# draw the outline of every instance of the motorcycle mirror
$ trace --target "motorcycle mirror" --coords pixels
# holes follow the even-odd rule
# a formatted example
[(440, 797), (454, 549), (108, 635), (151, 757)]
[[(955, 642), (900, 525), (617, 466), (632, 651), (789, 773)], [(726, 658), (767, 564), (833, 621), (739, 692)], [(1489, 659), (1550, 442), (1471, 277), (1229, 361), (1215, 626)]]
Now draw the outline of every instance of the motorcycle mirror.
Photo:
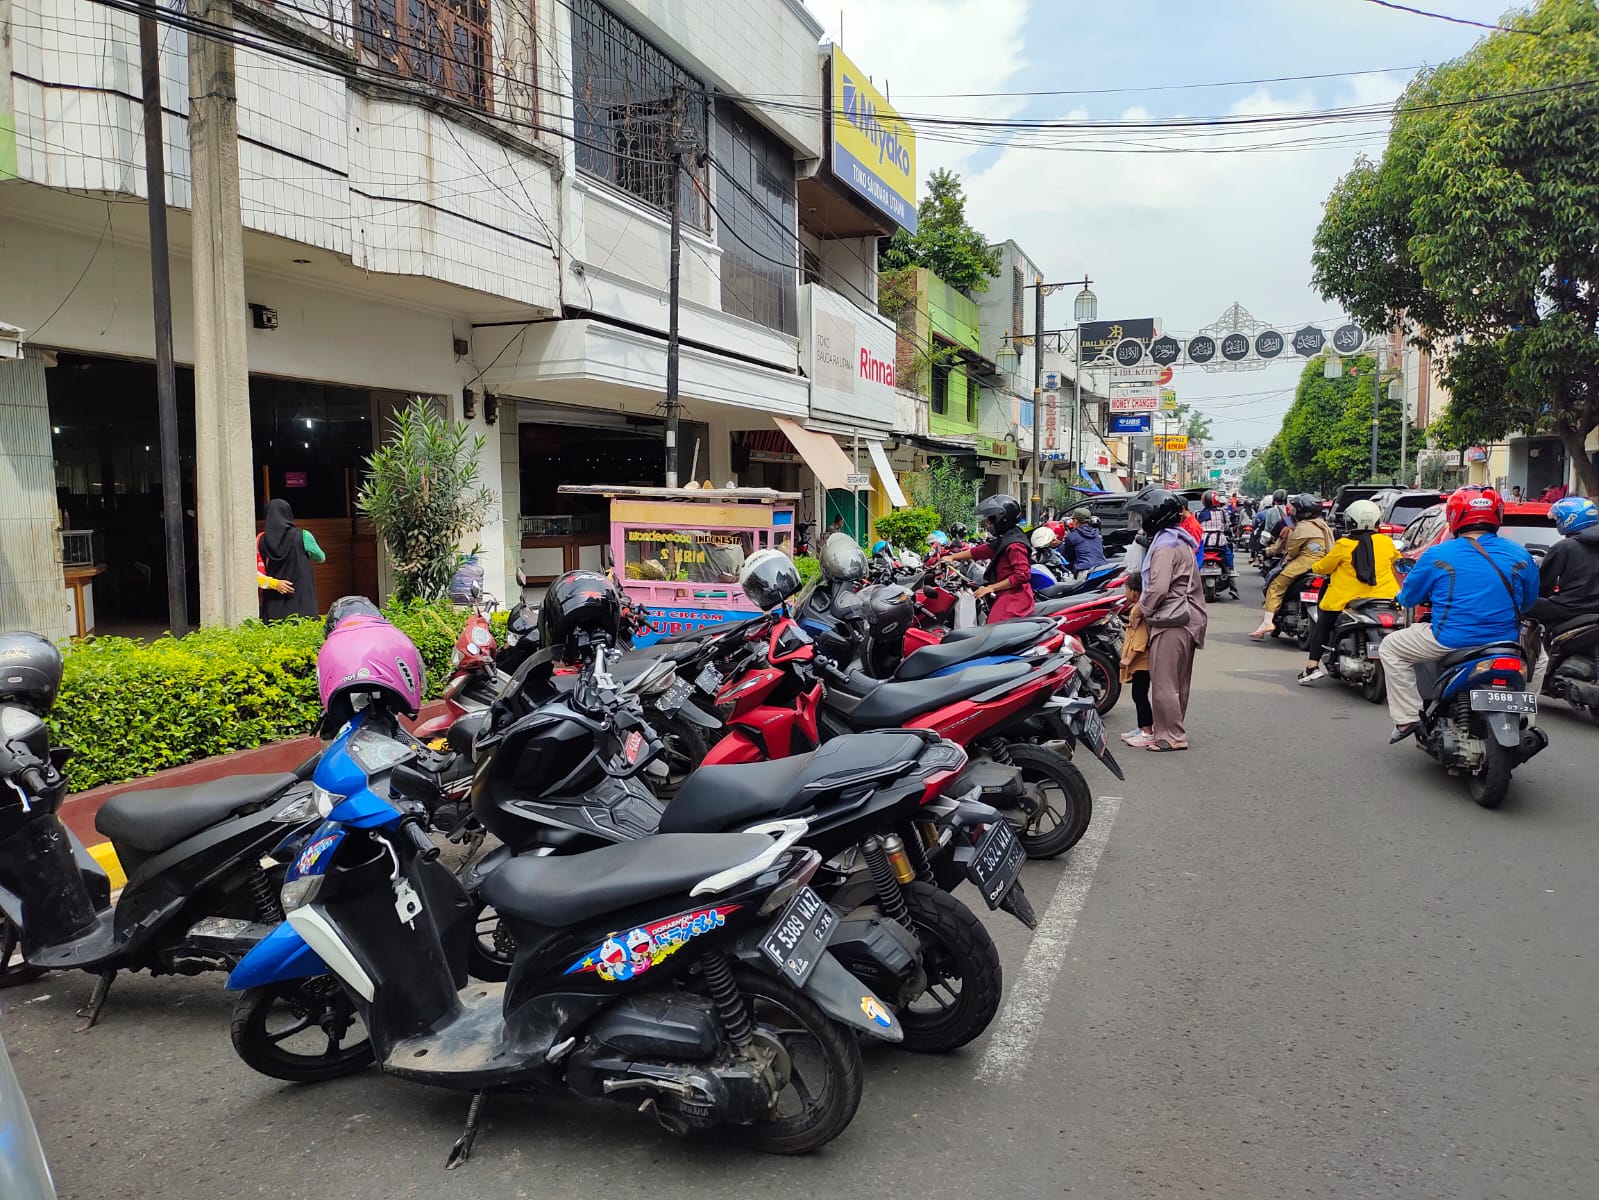
[(516, 581), (520, 589), (525, 588), (529, 586), (528, 578), (525, 572), (519, 567), (516, 571)]

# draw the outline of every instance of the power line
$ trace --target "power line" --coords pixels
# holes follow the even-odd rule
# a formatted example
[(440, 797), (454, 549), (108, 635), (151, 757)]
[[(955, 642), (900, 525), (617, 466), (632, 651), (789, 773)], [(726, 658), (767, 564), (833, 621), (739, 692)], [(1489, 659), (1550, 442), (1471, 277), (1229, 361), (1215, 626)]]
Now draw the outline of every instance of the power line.
[(1421, 9), (1387, 0), (1365, 0), (1380, 7), (1455, 24), (1499, 32), (1515, 33), (1530, 36), (1544, 36), (1542, 31), (1482, 22), (1474, 20)]

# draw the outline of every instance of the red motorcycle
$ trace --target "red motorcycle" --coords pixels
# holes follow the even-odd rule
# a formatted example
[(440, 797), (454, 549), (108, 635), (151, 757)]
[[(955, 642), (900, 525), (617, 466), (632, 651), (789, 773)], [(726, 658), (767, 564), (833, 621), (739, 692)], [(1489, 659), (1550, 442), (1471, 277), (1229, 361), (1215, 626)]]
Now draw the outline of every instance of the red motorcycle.
[(705, 764), (763, 761), (802, 753), (835, 736), (875, 729), (926, 728), (965, 747), (972, 760), (966, 776), (982, 788), (982, 801), (1003, 812), (1016, 828), (1029, 857), (1048, 858), (1062, 854), (1082, 837), (1092, 816), (1092, 797), (1081, 774), (1067, 757), (1032, 741), (1023, 727), (1048, 709), (1056, 709), (1061, 725), (1121, 775), (1106, 746), (1105, 732), (1089, 698), (1076, 694), (1081, 683), (1070, 660), (1060, 653), (937, 674), (957, 664), (961, 645), (929, 647), (906, 659), (909, 677), (884, 682), (856, 670), (845, 670), (817, 652), (813, 638), (782, 608), (751, 626), (743, 655), (716, 696), (718, 704), (731, 707), (727, 733), (707, 754)]

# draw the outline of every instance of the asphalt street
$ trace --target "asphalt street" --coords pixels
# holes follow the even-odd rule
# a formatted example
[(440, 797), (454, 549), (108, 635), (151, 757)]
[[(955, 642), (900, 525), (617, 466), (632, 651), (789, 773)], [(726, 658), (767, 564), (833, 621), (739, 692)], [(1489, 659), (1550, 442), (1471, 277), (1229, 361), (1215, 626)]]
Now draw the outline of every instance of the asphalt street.
[[(370, 1073), (330, 1084), (289, 1087), (253, 1074), (234, 1057), (227, 1036), (231, 1000), (218, 979), (119, 979), (99, 1029), (73, 1033), (88, 976), (56, 976), (4, 994), (3, 1029), (65, 1198), (87, 1200), (145, 1194), (188, 1200), (225, 1196), (564, 1200), (600, 1194), (662, 1197), (1004, 1196), (1163, 1197), (1593, 1197), (1599, 1190), (1599, 808), (1599, 727), (1559, 707), (1543, 716), (1552, 748), (1519, 772), (1505, 807), (1485, 812), (1413, 746), (1387, 747), (1387, 714), (1331, 680), (1309, 690), (1293, 685), (1299, 652), (1245, 640), (1256, 611), (1234, 602), (1213, 608), (1211, 641), (1197, 665), (1189, 753), (1125, 753), (1126, 783), (1084, 762), (1100, 804), (1088, 838), (1060, 862), (1028, 864), (1025, 880), (1042, 921), (1035, 935), (1001, 914), (989, 922), (1005, 956), (1007, 1003), (989, 1036), (963, 1052), (940, 1058), (871, 1051), (866, 1099), (851, 1129), (823, 1152), (797, 1161), (738, 1152), (710, 1137), (676, 1141), (627, 1109), (552, 1098), (493, 1098), (473, 1161), (456, 1173), (441, 1169), (467, 1109), (465, 1098)], [(1132, 722), (1126, 700), (1111, 721), (1118, 733)]]

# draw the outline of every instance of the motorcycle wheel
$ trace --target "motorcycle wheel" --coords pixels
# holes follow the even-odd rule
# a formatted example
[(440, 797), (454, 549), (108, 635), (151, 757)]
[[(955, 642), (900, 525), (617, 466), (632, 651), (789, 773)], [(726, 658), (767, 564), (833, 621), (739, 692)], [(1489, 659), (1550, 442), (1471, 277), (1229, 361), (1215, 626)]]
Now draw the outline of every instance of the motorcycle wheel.
[(1092, 815), (1092, 797), (1085, 779), (1073, 763), (1051, 749), (1023, 744), (1011, 744), (1009, 751), (1013, 763), (1020, 769), (1024, 782), (1038, 787), (1043, 794), (1043, 806), (1028, 817), (1016, 832), (1029, 858), (1046, 859), (1058, 857), (1077, 843), (1089, 827)]
[(1094, 698), (1096, 712), (1103, 716), (1109, 713), (1118, 702), (1122, 689), (1119, 659), (1101, 647), (1091, 646), (1084, 649), (1090, 664), (1089, 678), (1085, 681)]
[(1203, 583), (1205, 599), (1207, 603), (1214, 603), (1217, 598), (1217, 588), (1215, 583), (1212, 578), (1206, 577)]
[(983, 1033), (997, 1014), (1002, 993), (1002, 967), (997, 948), (980, 920), (959, 899), (929, 883), (914, 881), (902, 889), (922, 954), (923, 967), (929, 988), (898, 1013), (904, 1032), (903, 1047), (917, 1052), (940, 1053), (962, 1047)]
[(1301, 650), (1308, 650), (1314, 623), (1308, 612), (1301, 611), (1297, 628), (1294, 637), (1295, 643)]
[(654, 788), (659, 797), (665, 801), (675, 794), (691, 772), (700, 765), (709, 749), (704, 730), (677, 713), (658, 724), (656, 728), (664, 747), (661, 760), (668, 768), (668, 778)]
[(1479, 806), (1488, 809), (1497, 809), (1506, 797), (1511, 780), (1513, 764), (1509, 751), (1490, 738), (1485, 741), (1485, 756), (1482, 770), (1469, 777), (1468, 785), (1471, 797)]
[[(247, 990), (235, 1004), (230, 1036), (241, 1061), (263, 1075), (291, 1082), (319, 1082), (353, 1074), (370, 1067), (376, 1059), (371, 1040), (343, 989), (331, 975), (312, 979), (283, 981)], [(321, 1022), (325, 1015), (341, 1025), (343, 1032), (336, 1035), (326, 1032)], [(360, 1030), (359, 1041), (346, 1041), (355, 1028)], [(295, 1050), (284, 1048), (289, 1039), (298, 1039)]]
[(37, 979), (46, 973), (44, 969), (28, 965), (21, 956), (21, 930), (7, 917), (0, 915), (0, 989), (19, 986)]
[(499, 919), (494, 909), (479, 900), (474, 911), (473, 933), (468, 950), (468, 971), (471, 977), (484, 982), (502, 982), (507, 981), (516, 950), (515, 938)]
[(730, 1132), (755, 1150), (772, 1154), (793, 1155), (811, 1152), (836, 1138), (850, 1123), (860, 1103), (864, 1086), (864, 1063), (855, 1037), (825, 1015), (809, 998), (778, 980), (757, 971), (741, 968), (734, 971), (736, 983), (754, 1018), (756, 1035), (779, 1042), (791, 1066), (768, 1119), (750, 1125), (730, 1127)]
[(1387, 692), (1386, 679), (1384, 668), (1379, 663), (1374, 665), (1373, 674), (1362, 683), (1361, 690), (1363, 698), (1373, 704), (1380, 704), (1385, 700)]

